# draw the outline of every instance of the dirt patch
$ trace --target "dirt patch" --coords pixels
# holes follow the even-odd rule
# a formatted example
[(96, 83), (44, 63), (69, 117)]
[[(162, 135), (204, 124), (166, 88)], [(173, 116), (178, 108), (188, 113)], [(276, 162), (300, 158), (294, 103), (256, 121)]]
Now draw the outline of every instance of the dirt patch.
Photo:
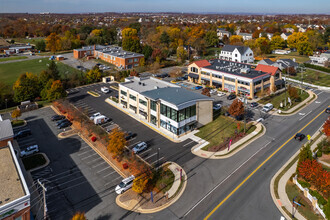
[(323, 153), (322, 157), (319, 158), (319, 160), (320, 160), (329, 164), (330, 164), (330, 155), (324, 154)]
[(146, 193), (138, 194), (132, 191), (133, 190), (129, 190), (119, 197), (119, 201), (131, 207), (134, 206), (134, 208), (132, 209), (140, 207), (144, 209), (151, 209), (159, 207), (166, 204), (169, 201), (164, 194), (165, 193), (159, 192), (153, 192), (153, 203), (151, 200), (151, 193)]
[(221, 145), (213, 146), (208, 148), (208, 151), (212, 152), (216, 152), (224, 150), (228, 148), (230, 140), (232, 139), (232, 141), (231, 145), (235, 143), (246, 136), (248, 134), (240, 133), (234, 137), (230, 138), (227, 138), (225, 142), (224, 141)]

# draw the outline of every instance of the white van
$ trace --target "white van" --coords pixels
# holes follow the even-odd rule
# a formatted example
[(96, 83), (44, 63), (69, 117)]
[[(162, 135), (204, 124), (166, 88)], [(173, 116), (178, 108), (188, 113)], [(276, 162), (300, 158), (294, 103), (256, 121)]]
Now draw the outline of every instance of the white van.
[(121, 194), (123, 193), (132, 187), (133, 183), (134, 178), (135, 179), (134, 175), (131, 175), (131, 176), (122, 180), (121, 183), (120, 183), (116, 186), (115, 190), (117, 194)]
[(267, 112), (271, 111), (273, 108), (273, 104), (269, 103), (268, 103), (265, 105), (264, 106), (262, 109), (262, 111)]

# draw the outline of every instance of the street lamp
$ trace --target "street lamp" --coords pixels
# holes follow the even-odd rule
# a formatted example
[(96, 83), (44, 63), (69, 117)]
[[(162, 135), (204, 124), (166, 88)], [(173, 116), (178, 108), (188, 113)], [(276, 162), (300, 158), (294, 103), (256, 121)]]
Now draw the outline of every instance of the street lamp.
[(159, 166), (159, 154), (160, 148), (158, 148), (157, 151), (157, 169)]

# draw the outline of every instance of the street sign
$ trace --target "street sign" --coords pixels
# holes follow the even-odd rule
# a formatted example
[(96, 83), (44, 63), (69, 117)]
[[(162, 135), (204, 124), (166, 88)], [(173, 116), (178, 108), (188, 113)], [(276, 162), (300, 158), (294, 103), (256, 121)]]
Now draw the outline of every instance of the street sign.
[(311, 140), (311, 136), (309, 135), (307, 135), (308, 140)]

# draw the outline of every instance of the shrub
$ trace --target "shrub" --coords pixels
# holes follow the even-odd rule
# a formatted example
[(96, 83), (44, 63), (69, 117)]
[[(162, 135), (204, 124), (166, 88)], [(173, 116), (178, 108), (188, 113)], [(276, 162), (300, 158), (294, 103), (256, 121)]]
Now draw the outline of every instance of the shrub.
[(313, 65), (313, 64), (304, 63), (305, 66), (310, 68), (326, 72), (330, 73), (330, 69), (325, 67)]
[(317, 198), (318, 202), (318, 204), (323, 206), (327, 204), (327, 202), (322, 195), (320, 195), (317, 191), (309, 190), (309, 192), (312, 196)]
[(316, 155), (318, 157), (322, 157), (322, 152), (320, 151), (318, 151)]
[(324, 214), (325, 214), (327, 219), (330, 219), (330, 198), (325, 206), (324, 205), (323, 211), (324, 209)]
[(304, 188), (310, 188), (311, 185), (307, 182), (297, 179), (298, 183)]
[(325, 138), (321, 140), (322, 141), (317, 144), (319, 151), (323, 152), (321, 153), (329, 154), (330, 152), (330, 141), (328, 140), (326, 139), (328, 138)]

